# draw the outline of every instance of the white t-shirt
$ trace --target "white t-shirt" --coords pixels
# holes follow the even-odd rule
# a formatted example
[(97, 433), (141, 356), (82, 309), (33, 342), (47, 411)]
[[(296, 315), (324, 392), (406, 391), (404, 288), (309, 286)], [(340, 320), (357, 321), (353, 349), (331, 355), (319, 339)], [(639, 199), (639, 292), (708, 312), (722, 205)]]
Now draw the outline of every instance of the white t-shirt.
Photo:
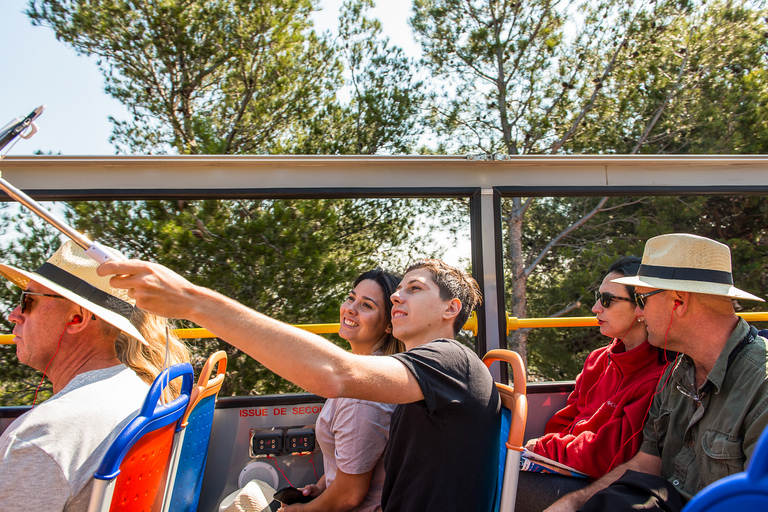
[(361, 474), (373, 470), (368, 493), (361, 504), (353, 511), (362, 512), (381, 510), (381, 496), (385, 473), (382, 456), (388, 440), (390, 420), (395, 405), (348, 398), (332, 398), (327, 400), (316, 422), (316, 435), (323, 454), (326, 487), (334, 481), (338, 470), (348, 474)]
[(138, 411), (147, 395), (148, 387), (134, 372), (122, 364), (110, 368), (88, 372), (78, 375), (61, 391), (15, 420), (0, 437), (0, 511), (22, 510), (55, 511), (86, 511), (89, 501), (94, 473), (114, 438)]

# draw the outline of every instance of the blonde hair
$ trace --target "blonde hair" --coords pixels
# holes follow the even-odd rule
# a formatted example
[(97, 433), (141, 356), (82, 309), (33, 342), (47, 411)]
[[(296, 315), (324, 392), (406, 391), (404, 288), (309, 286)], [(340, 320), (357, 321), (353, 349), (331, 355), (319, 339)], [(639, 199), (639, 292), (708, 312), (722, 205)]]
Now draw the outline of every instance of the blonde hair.
[[(131, 321), (147, 341), (148, 345), (144, 345), (137, 339), (122, 332), (118, 335), (115, 345), (117, 356), (120, 361), (134, 371), (146, 383), (151, 384), (164, 368), (183, 362), (190, 362), (190, 352), (186, 345), (169, 329), (168, 338), (168, 361), (165, 361), (166, 353), (166, 319), (150, 313), (140, 308), (134, 308)], [(180, 378), (170, 383), (170, 392), (166, 392), (164, 396), (167, 400), (175, 398), (179, 395), (181, 384)]]

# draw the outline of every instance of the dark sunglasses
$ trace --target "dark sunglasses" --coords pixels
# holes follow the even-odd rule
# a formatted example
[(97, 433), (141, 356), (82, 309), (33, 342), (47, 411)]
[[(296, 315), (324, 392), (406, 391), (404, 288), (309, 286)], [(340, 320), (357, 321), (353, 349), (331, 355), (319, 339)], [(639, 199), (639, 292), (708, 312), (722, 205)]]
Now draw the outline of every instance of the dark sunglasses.
[(598, 291), (595, 291), (595, 300), (600, 302), (603, 307), (606, 308), (610, 307), (612, 301), (617, 300), (630, 302), (634, 302), (634, 300), (630, 298), (624, 297), (618, 297), (606, 292), (602, 293)]
[(644, 294), (640, 294), (635, 291), (634, 294), (634, 299), (637, 305), (640, 309), (644, 309), (645, 305), (645, 299), (651, 296), (662, 292), (667, 290), (662, 289), (658, 289)]
[(30, 296), (40, 296), (56, 298), (67, 298), (60, 295), (47, 294), (30, 292), (26, 291), (22, 291), (20, 297), (19, 304), (21, 313), (23, 314), (29, 305)]

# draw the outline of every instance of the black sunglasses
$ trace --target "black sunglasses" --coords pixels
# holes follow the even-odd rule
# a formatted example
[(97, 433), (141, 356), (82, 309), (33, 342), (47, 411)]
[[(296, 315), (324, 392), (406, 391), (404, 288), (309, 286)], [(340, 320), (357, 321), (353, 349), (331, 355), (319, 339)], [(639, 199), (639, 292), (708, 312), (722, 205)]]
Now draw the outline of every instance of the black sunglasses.
[(67, 298), (60, 295), (47, 294), (31, 292), (26, 291), (22, 291), (20, 297), (19, 304), (20, 308), (20, 312), (23, 314), (28, 307), (28, 303), (30, 299), (29, 295), (30, 296), (40, 296), (56, 298)]
[(635, 291), (634, 294), (634, 298), (637, 305), (640, 309), (644, 309), (645, 305), (645, 299), (651, 296), (662, 292), (667, 290), (662, 289), (658, 289), (644, 294), (640, 294)]
[(602, 293), (598, 291), (595, 291), (595, 300), (600, 302), (603, 307), (606, 308), (610, 307), (612, 300), (618, 300), (630, 302), (634, 302), (633, 298), (622, 297), (618, 297), (606, 292)]

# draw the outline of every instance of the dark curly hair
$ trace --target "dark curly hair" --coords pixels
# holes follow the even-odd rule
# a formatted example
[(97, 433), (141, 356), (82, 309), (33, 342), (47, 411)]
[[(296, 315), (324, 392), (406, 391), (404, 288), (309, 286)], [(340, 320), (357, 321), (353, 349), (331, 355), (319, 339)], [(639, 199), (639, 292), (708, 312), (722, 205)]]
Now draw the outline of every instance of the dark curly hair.
[[(383, 293), (384, 299), (384, 307), (387, 320), (391, 322), (391, 313), (393, 304), (390, 298), (395, 291), (401, 280), (401, 276), (377, 267), (362, 274), (355, 280), (352, 286), (353, 289), (360, 283), (365, 280), (371, 280), (377, 283), (380, 287)], [(390, 332), (381, 345), (375, 348), (374, 351), (379, 350), (385, 355), (389, 355), (405, 351), (405, 345)]]

